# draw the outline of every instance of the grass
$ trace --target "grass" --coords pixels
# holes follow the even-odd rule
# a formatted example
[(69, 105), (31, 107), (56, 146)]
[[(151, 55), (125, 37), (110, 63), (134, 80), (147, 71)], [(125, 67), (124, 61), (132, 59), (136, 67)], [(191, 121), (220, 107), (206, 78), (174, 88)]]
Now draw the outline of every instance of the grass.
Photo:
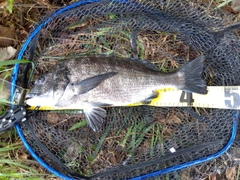
[[(39, 166), (36, 161), (32, 160), (27, 153), (23, 146), (14, 129), (10, 129), (10, 130), (0, 133), (0, 179), (3, 180), (15, 179), (28, 180), (33, 179), (37, 180), (44, 179), (53, 179), (54, 177), (53, 175), (49, 174), (41, 168)], [(0, 74), (4, 74), (3, 79), (8, 79), (11, 75), (12, 70), (12, 66), (8, 65), (13, 65), (18, 62), (19, 63), (28, 63), (28, 60), (19, 60), (21, 61), (14, 60), (9, 61), (0, 62)], [(8, 107), (11, 103), (8, 99), (8, 97), (0, 99), (0, 115), (4, 114)], [(2, 81), (1, 85), (1, 89), (7, 84)]]
[(14, 0), (7, 0), (8, 4), (7, 8), (10, 13), (12, 13), (13, 9), (13, 6)]
[(16, 135), (15, 131), (10, 130), (0, 133), (0, 138), (1, 142), (0, 147), (0, 180), (19, 179), (25, 180), (32, 179), (53, 179), (54, 176), (49, 174), (45, 171), (44, 172), (41, 168), (37, 168), (38, 164), (33, 160), (28, 158), (29, 156), (26, 151), (23, 147), (21, 142), (17, 135)]
[[(37, 162), (31, 159), (24, 148), (14, 129), (10, 129), (10, 130), (0, 133), (0, 180), (19, 179), (25, 180), (40, 179), (57, 179), (54, 176), (48, 173), (39, 166)], [(12, 74), (13, 66), (17, 63), (32, 63), (34, 68), (34, 64), (28, 60), (9, 60), (7, 61), (0, 62), (0, 73), (2, 80), (1, 81), (0, 90), (1, 94), (6, 91), (10, 91), (5, 87), (9, 88), (11, 85), (11, 83), (4, 80), (10, 80), (11, 74)], [(12, 104), (9, 100), (9, 95), (0, 98), (0, 115), (4, 114), (4, 113), (8, 108), (10, 104)], [(9, 2), (11, 3), (14, 2), (10, 0)]]
[(220, 8), (227, 5), (229, 3), (233, 1), (231, 0), (223, 0), (225, 1), (219, 0), (215, 0), (217, 4), (218, 2), (219, 5), (215, 8)]
[[(129, 142), (126, 147), (125, 146), (127, 152), (133, 156), (134, 156), (137, 149), (143, 142), (148, 134), (149, 133), (151, 133), (152, 130), (154, 130), (155, 123), (151, 124), (150, 126), (146, 126), (146, 124), (141, 122), (137, 124), (133, 124), (128, 130), (128, 136), (126, 136), (124, 140), (125, 140), (123, 145), (123, 142), (122, 144), (124, 147), (127, 139), (128, 139), (128, 143)], [(152, 150), (154, 149), (154, 145), (156, 145), (159, 143), (161, 143), (161, 141), (157, 143), (156, 143), (158, 138), (157, 137), (153, 132), (152, 134), (150, 134), (151, 139), (152, 143), (153, 142), (150, 147), (151, 151)]]
[(83, 121), (82, 121), (73, 125), (68, 131), (72, 131), (72, 130), (80, 128), (87, 125), (87, 121), (85, 120)]
[[(0, 62), (0, 75), (2, 75), (0, 78), (0, 91), (2, 95), (0, 98), (0, 115), (3, 114), (6, 109), (6, 106), (4, 105), (9, 105), (14, 103), (12, 102), (10, 102), (9, 97), (10, 99), (10, 94), (8, 88), (9, 90), (12, 85), (11, 82), (7, 81), (8, 79), (9, 81), (12, 74), (13, 65), (14, 65), (17, 63), (21, 64), (24, 63), (31, 63), (34, 68), (34, 63), (28, 60), (9, 60), (7, 61)], [(22, 90), (21, 86), (20, 88), (19, 86), (19, 90)]]
[(239, 180), (240, 178), (240, 163), (238, 166), (237, 173), (236, 180)]

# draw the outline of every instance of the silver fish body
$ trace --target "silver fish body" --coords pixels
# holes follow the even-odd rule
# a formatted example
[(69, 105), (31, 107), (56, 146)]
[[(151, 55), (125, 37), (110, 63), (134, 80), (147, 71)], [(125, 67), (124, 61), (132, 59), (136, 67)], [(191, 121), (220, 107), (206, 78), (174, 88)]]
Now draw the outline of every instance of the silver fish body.
[(106, 111), (100, 107), (109, 106), (123, 106), (139, 102), (146, 102), (150, 101), (158, 95), (156, 91), (164, 87), (173, 87), (186, 91), (204, 94), (206, 93), (206, 83), (201, 79), (201, 75), (203, 66), (204, 56), (200, 56), (200, 57), (191, 62), (174, 72), (170, 73), (163, 73), (159, 71), (151, 64), (146, 61), (108, 57), (82, 57), (75, 59), (60, 61), (46, 74), (39, 79), (35, 81), (35, 85), (27, 96), (27, 104), (34, 106), (46, 106), (65, 107), (69, 108), (74, 107), (79, 107), (79, 109), (83, 109), (89, 125), (95, 131), (99, 130), (103, 121), (106, 116)]

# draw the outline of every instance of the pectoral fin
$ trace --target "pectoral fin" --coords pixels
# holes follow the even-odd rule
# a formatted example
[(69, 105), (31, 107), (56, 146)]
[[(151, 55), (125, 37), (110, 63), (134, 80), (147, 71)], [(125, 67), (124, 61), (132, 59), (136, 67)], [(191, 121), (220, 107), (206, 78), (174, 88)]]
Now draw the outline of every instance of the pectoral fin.
[(111, 72), (103, 74), (88, 78), (74, 85), (73, 85), (76, 90), (78, 95), (81, 94), (83, 94), (93, 89), (98, 86), (101, 82), (117, 74), (117, 72)]
[(84, 107), (84, 112), (86, 120), (87, 120), (88, 124), (95, 132), (100, 130), (100, 128), (101, 128), (104, 121), (104, 119), (106, 116), (106, 110), (105, 110), (102, 108), (89, 105), (88, 107), (87, 105), (85, 109)]

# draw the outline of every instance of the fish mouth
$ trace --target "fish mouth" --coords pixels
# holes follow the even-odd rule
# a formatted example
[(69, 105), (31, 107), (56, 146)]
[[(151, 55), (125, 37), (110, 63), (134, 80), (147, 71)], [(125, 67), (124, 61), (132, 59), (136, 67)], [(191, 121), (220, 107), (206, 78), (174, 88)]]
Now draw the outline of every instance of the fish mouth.
[(25, 100), (27, 100), (35, 97), (40, 94), (38, 93), (28, 93), (27, 95), (26, 93)]

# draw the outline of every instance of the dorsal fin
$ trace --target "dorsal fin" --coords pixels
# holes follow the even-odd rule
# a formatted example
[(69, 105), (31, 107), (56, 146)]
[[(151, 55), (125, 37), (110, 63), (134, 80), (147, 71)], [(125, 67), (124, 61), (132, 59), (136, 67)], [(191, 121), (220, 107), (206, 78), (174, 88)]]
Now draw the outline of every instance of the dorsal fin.
[(141, 64), (150, 69), (155, 71), (159, 71), (159, 69), (153, 64), (146, 60), (132, 59), (130, 59), (130, 60)]

